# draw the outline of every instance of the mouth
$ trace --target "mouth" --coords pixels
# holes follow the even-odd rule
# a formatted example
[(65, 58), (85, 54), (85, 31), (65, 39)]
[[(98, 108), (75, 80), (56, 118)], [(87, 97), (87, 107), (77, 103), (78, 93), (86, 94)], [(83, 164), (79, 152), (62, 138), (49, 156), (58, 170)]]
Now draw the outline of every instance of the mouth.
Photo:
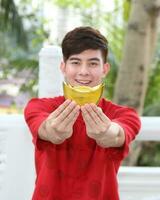
[(76, 80), (78, 79), (74, 80), (80, 85), (87, 85), (85, 86), (91, 85), (89, 84), (93, 81), (87, 80)]

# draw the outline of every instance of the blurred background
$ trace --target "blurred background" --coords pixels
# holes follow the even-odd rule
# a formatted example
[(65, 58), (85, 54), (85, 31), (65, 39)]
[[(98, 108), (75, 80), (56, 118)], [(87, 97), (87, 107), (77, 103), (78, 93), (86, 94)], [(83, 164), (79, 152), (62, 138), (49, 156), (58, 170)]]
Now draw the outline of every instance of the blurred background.
[[(106, 79), (105, 97), (112, 100), (117, 103), (134, 107), (141, 116), (160, 116), (160, 20), (159, 16), (160, 10), (160, 1), (140, 0), (135, 1), (127, 0), (46, 0), (0, 0), (0, 114), (23, 113), (23, 109), (29, 99), (38, 95), (38, 55), (42, 47), (46, 45), (60, 45), (62, 39), (66, 32), (78, 26), (91, 26), (98, 29), (107, 37), (109, 44), (109, 54), (108, 61), (111, 65), (111, 69), (110, 73)], [(124, 161), (124, 165), (149, 166), (160, 166), (160, 144), (156, 142), (137, 142), (133, 148), (134, 154)]]

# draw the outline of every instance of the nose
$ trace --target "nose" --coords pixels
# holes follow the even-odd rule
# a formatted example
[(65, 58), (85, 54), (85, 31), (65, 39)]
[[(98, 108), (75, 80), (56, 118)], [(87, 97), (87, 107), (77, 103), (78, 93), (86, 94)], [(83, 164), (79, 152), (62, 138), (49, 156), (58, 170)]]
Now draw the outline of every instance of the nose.
[(81, 75), (88, 75), (89, 73), (89, 71), (86, 64), (82, 64), (84, 65), (81, 65), (79, 73)]

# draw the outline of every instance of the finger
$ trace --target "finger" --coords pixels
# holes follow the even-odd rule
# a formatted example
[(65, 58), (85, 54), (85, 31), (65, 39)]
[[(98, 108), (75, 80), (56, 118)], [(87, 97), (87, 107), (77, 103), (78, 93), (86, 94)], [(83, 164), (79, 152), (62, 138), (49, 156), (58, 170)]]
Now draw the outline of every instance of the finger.
[(88, 116), (87, 115), (83, 113), (82, 115), (85, 122), (86, 128), (86, 133), (88, 136), (89, 137), (93, 139), (95, 139), (97, 134), (98, 133), (95, 133), (97, 129), (96, 124), (94, 124), (88, 120), (90, 119), (86, 117)]
[(66, 125), (69, 126), (67, 125), (73, 126), (76, 120), (79, 115), (80, 111), (78, 111), (75, 115), (72, 120), (71, 119), (69, 124)]
[(58, 124), (62, 123), (65, 118), (68, 117), (69, 114), (73, 112), (74, 108), (78, 105), (73, 101), (58, 115), (56, 119), (57, 123), (60, 123)]
[(104, 124), (104, 123), (99, 116), (95, 111), (96, 110), (93, 110), (92, 106), (89, 104), (87, 104), (84, 106), (85, 108), (86, 109), (93, 120), (98, 126), (103, 126)]
[(80, 108), (78, 105), (72, 110), (72, 111), (63, 121), (61, 124), (62, 129), (63, 128), (66, 128), (68, 126), (73, 126), (73, 125), (76, 120), (78, 116), (80, 111), (79, 112)]
[(60, 105), (57, 109), (50, 114), (50, 118), (56, 117), (55, 118), (59, 115), (59, 114), (63, 112), (67, 106), (71, 103), (71, 100), (67, 99), (64, 103)]
[(81, 108), (82, 112), (82, 115), (84, 119), (87, 124), (85, 125), (88, 125), (91, 129), (95, 128), (93, 129), (97, 128), (97, 125), (93, 120), (89, 113), (85, 107), (86, 106), (82, 106)]
[[(106, 115), (105, 117), (107, 118), (106, 122), (102, 121), (102, 120), (95, 110), (93, 110), (93, 107), (94, 106), (97, 107), (98, 111), (99, 109), (102, 115), (103, 113), (103, 112), (101, 108), (96, 106), (97, 105), (92, 104), (94, 105), (92, 106), (91, 104), (87, 105), (90, 107), (90, 114), (94, 120), (97, 125), (99, 132), (101, 132), (103, 136), (104, 131), (105, 133), (110, 126), (111, 122), (111, 121)], [(92, 109), (92, 113), (91, 111)]]
[(79, 114), (80, 113), (76, 113), (73, 118), (70, 122), (69, 124), (68, 122), (68, 126), (67, 124), (66, 129), (67, 129), (71, 130), (66, 134), (65, 135), (66, 140), (67, 138), (71, 137), (71, 136), (73, 133), (73, 126)]
[(103, 113), (102, 109), (94, 104), (91, 104), (92, 109), (96, 112), (99, 118), (105, 123), (111, 122), (110, 121), (110, 119)]
[(68, 117), (67, 115), (67, 117), (64, 121), (59, 128), (59, 129), (64, 131), (63, 132), (62, 134), (65, 139), (69, 138), (69, 136), (70, 138), (73, 132), (72, 129), (73, 131), (73, 125), (75, 122), (78, 116), (80, 111), (79, 112), (80, 107), (78, 105), (72, 112)]

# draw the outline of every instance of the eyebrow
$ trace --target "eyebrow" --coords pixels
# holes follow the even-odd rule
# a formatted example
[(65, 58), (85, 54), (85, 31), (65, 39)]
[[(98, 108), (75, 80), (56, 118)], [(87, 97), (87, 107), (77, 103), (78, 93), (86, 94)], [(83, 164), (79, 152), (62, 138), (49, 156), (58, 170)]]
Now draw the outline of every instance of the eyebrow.
[(92, 61), (96, 61), (100, 62), (100, 59), (96, 57), (94, 57), (87, 60)]
[(68, 59), (71, 60), (76, 60), (80, 61), (82, 60), (76, 57), (72, 57)]
[[(96, 61), (100, 62), (100, 59), (96, 57), (94, 57), (87, 60), (90, 61)], [(72, 57), (68, 59), (70, 60), (74, 60), (81, 61), (81, 59), (76, 57)]]

